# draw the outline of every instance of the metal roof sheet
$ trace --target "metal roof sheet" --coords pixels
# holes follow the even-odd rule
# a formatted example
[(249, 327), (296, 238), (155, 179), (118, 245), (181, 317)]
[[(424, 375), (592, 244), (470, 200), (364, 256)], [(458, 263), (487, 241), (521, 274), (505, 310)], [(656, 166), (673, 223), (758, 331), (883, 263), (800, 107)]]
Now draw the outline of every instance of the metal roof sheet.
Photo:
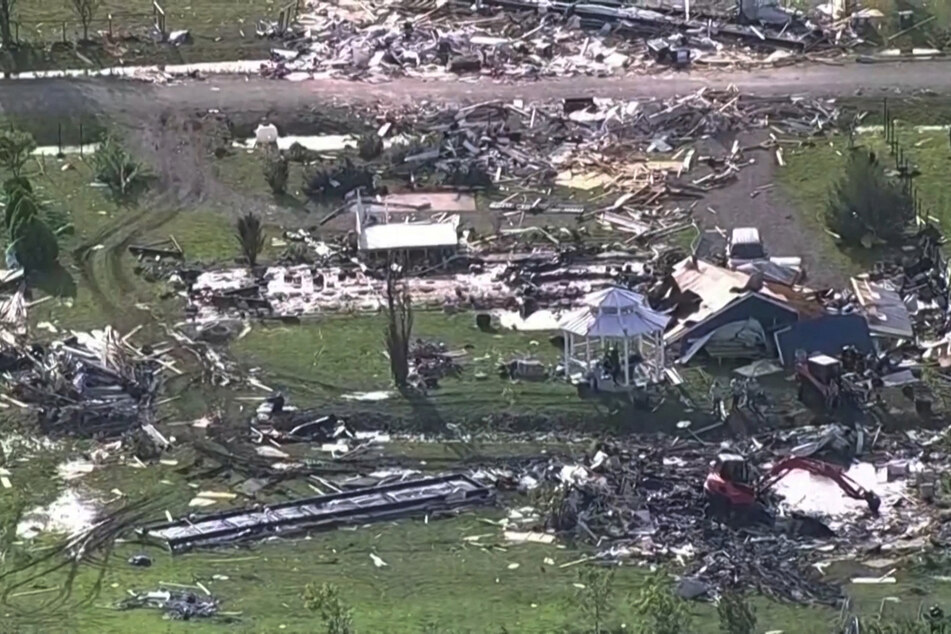
[(890, 287), (883, 283), (874, 283), (867, 280), (852, 278), (851, 283), (854, 291), (868, 321), (869, 329), (875, 334), (885, 335), (908, 339), (914, 339), (914, 332), (912, 318), (900, 294)]
[(363, 228), (359, 238), (359, 248), (364, 251), (427, 248), (458, 246), (458, 239), (455, 225), (451, 223), (422, 223), (418, 224), (400, 223), (370, 225)]

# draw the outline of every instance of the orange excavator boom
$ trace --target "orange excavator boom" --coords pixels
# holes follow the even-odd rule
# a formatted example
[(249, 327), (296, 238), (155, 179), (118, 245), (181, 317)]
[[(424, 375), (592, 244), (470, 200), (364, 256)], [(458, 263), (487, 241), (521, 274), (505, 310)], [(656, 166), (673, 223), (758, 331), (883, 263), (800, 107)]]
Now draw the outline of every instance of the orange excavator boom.
[(818, 476), (831, 480), (836, 483), (846, 496), (858, 500), (864, 500), (873, 514), (877, 514), (882, 500), (873, 492), (865, 489), (851, 478), (838, 466), (817, 460), (804, 457), (793, 456), (778, 461), (756, 487), (759, 492), (764, 492), (770, 489), (791, 472), (795, 470), (802, 470)]

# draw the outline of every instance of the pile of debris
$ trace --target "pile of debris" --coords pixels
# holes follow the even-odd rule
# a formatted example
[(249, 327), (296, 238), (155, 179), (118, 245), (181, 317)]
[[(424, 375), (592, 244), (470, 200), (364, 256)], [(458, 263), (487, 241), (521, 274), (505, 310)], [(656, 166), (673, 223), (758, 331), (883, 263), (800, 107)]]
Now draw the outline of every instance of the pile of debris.
[(46, 345), (35, 343), (29, 346), (7, 347), (3, 352), (3, 368), (7, 393), (4, 397), (7, 402), (35, 412), (41, 429), (47, 434), (107, 438), (119, 435), (152, 421), (156, 396), (160, 386), (164, 352), (145, 347), (139, 350), (129, 343), (129, 336), (121, 337), (110, 327), (98, 331), (73, 333), (69, 338)]
[[(687, 96), (665, 100), (625, 101), (596, 98), (584, 98), (531, 104), (494, 102), (431, 111), (407, 110), (399, 120), (402, 127), (422, 136), (412, 155), (402, 156), (402, 162), (413, 167), (416, 174), (432, 168), (448, 173), (463, 167), (490, 175), (492, 184), (553, 185), (571, 186), (572, 175), (583, 174), (596, 181), (583, 188), (606, 186), (633, 194), (624, 201), (631, 206), (657, 204), (670, 172), (680, 175), (707, 164), (712, 171), (697, 175), (685, 186), (692, 191), (705, 191), (737, 171), (743, 151), (777, 147), (775, 135), (812, 135), (834, 130), (840, 114), (834, 102), (816, 99), (755, 97), (732, 90), (720, 91), (703, 89)], [(769, 129), (774, 135), (770, 141), (752, 148), (740, 147), (739, 142), (715, 155), (696, 149), (688, 152), (698, 140), (757, 129)], [(673, 154), (672, 160), (653, 164), (644, 156), (656, 152)]]
[[(431, 206), (426, 220), (422, 211), (406, 212), (391, 195), (370, 201), (357, 200), (342, 208), (354, 211), (357, 240), (328, 245), (295, 235), (295, 240), (312, 255), (308, 264), (270, 267), (259, 280), (247, 270), (180, 271), (177, 277), (188, 290), (191, 316), (201, 321), (228, 313), (297, 316), (348, 310), (373, 311), (381, 307), (383, 276), (368, 256), (394, 247), (363, 245), (365, 234), (382, 226), (365, 226), (359, 221), (365, 208), (384, 209), (376, 215), (398, 217), (404, 222), (380, 221), (405, 229), (404, 224), (440, 230), (439, 248), (452, 254), (438, 253), (426, 277), (409, 275), (405, 282), (416, 303), (438, 307), (512, 308), (528, 287), (539, 305), (570, 307), (571, 300), (622, 278), (645, 284), (652, 278), (647, 263), (656, 256), (645, 248), (646, 242), (688, 226), (689, 209), (672, 208), (685, 198), (692, 205), (709, 190), (730, 183), (754, 158), (744, 156), (755, 149), (781, 153), (781, 135), (822, 134), (835, 128), (840, 112), (833, 102), (809, 99), (759, 98), (732, 91), (701, 90), (688, 96), (667, 100), (623, 101), (589, 98), (532, 104), (495, 102), (433, 110), (375, 113), (381, 134), (417, 139), (411, 143), (391, 146), (387, 169), (417, 184), (436, 174), (440, 181), (461, 179), (454, 189), (493, 188), (510, 195), (493, 205), (493, 210), (517, 224), (484, 236), (445, 220), (477, 211), (471, 196), (455, 201), (452, 213)], [(576, 216), (577, 227), (521, 227), (526, 214), (549, 213)], [(584, 205), (562, 205), (549, 194), (557, 187), (603, 192)], [(592, 220), (621, 238), (592, 245), (583, 239)], [(741, 134), (755, 131), (763, 140), (745, 146)], [(666, 154), (664, 161), (649, 158), (654, 152)], [(365, 263), (354, 262), (354, 256), (363, 254)], [(447, 226), (449, 239), (441, 239)]]
[(449, 351), (444, 343), (417, 339), (410, 347), (409, 356), (411, 367), (411, 377), (418, 377), (418, 381), (426, 388), (431, 389), (437, 387), (440, 379), (447, 377), (458, 377), (462, 371), (462, 367), (456, 360), (465, 355), (465, 351), (455, 352)]
[(278, 443), (314, 442), (323, 443), (332, 443), (355, 438), (354, 431), (346, 421), (332, 414), (324, 414), (315, 410), (299, 410), (295, 407), (287, 405), (283, 394), (277, 393), (267, 399), (259, 408), (251, 425), (251, 440), (259, 444), (265, 440)]
[(189, 591), (163, 589), (133, 594), (119, 603), (118, 607), (123, 610), (144, 608), (161, 610), (167, 618), (174, 620), (190, 620), (194, 618), (206, 618), (215, 616), (219, 609), (219, 601), (211, 595), (201, 596)]
[(825, 30), (797, 13), (785, 11), (775, 4), (743, 2), (747, 24), (731, 23), (732, 15), (712, 14), (701, 6), (693, 18), (676, 2), (659, 12), (631, 6), (585, 5), (566, 2), (537, 2), (533, 0), (485, 0), (473, 5), (458, 0), (434, 5), (401, 1), (376, 3), (318, 3), (311, 14), (300, 16), (301, 28), (285, 38), (284, 48), (272, 49), (272, 61), (261, 68), (264, 76), (303, 79), (309, 77), (340, 77), (380, 81), (395, 76), (450, 78), (471, 73), (512, 80), (577, 75), (604, 76), (627, 72), (649, 70), (656, 65), (681, 67), (691, 64), (748, 66), (794, 62), (804, 51), (841, 50), (857, 42), (849, 20), (827, 21), (837, 29)]
[(743, 444), (751, 470), (781, 463), (780, 455), (810, 455), (825, 467), (839, 460), (851, 465), (842, 469), (847, 483), (854, 477), (874, 486), (881, 497), (881, 515), (870, 513), (864, 500), (848, 500), (832, 481), (808, 472), (791, 472), (770, 491), (763, 491), (763, 517), (750, 523), (713, 512), (702, 486), (717, 448), (707, 443), (664, 438), (648, 443), (619, 442), (604, 446), (583, 465), (561, 461), (535, 462), (493, 479), (530, 489), (546, 482), (536, 496), (540, 517), (522, 513), (521, 528), (537, 528), (539, 521), (556, 533), (597, 545), (600, 559), (628, 559), (651, 562), (675, 560), (685, 567), (684, 575), (712, 593), (739, 583), (780, 600), (816, 604), (834, 604), (842, 598), (841, 589), (821, 576), (819, 563), (841, 552), (851, 556), (870, 551), (893, 556), (916, 551), (930, 540), (942, 541), (948, 532), (939, 511), (928, 503), (935, 498), (935, 474), (948, 466), (948, 457), (904, 436), (869, 435), (857, 430), (799, 428), (792, 432), (767, 434)]

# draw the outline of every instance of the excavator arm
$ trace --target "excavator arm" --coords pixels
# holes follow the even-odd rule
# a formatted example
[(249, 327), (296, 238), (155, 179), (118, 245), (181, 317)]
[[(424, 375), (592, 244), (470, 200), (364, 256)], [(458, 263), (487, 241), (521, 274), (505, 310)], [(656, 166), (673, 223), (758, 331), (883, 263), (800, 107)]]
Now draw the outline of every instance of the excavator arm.
[(873, 514), (877, 515), (881, 502), (880, 498), (873, 492), (862, 487), (835, 465), (804, 457), (793, 456), (778, 461), (766, 476), (761, 480), (757, 489), (760, 493), (768, 491), (793, 470), (803, 470), (817, 476), (829, 479), (836, 483), (847, 497), (858, 500), (864, 500)]

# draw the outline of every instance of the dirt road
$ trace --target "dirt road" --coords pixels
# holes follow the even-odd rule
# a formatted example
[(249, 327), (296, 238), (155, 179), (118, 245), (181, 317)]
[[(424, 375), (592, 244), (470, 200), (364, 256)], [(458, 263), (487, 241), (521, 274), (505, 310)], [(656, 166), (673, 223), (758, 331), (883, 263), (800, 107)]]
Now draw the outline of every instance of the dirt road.
[(951, 94), (951, 62), (908, 62), (868, 65), (851, 63), (843, 66), (815, 65), (732, 73), (668, 73), (659, 75), (612, 78), (585, 77), (543, 80), (529, 83), (505, 84), (482, 79), (475, 81), (423, 81), (409, 78), (378, 85), (334, 80), (312, 80), (298, 83), (257, 77), (218, 76), (201, 81), (190, 80), (168, 86), (116, 79), (0, 80), (0, 117), (76, 119), (98, 115), (117, 116), (131, 122), (163, 113), (204, 111), (213, 108), (252, 115), (310, 110), (332, 102), (374, 102), (403, 103), (424, 100), (448, 102), (522, 98), (537, 99), (593, 95), (605, 97), (662, 97), (694, 91), (702, 86), (723, 88), (735, 84), (739, 89), (759, 94), (808, 94), (845, 97), (860, 94), (871, 97), (911, 93), (924, 90)]

